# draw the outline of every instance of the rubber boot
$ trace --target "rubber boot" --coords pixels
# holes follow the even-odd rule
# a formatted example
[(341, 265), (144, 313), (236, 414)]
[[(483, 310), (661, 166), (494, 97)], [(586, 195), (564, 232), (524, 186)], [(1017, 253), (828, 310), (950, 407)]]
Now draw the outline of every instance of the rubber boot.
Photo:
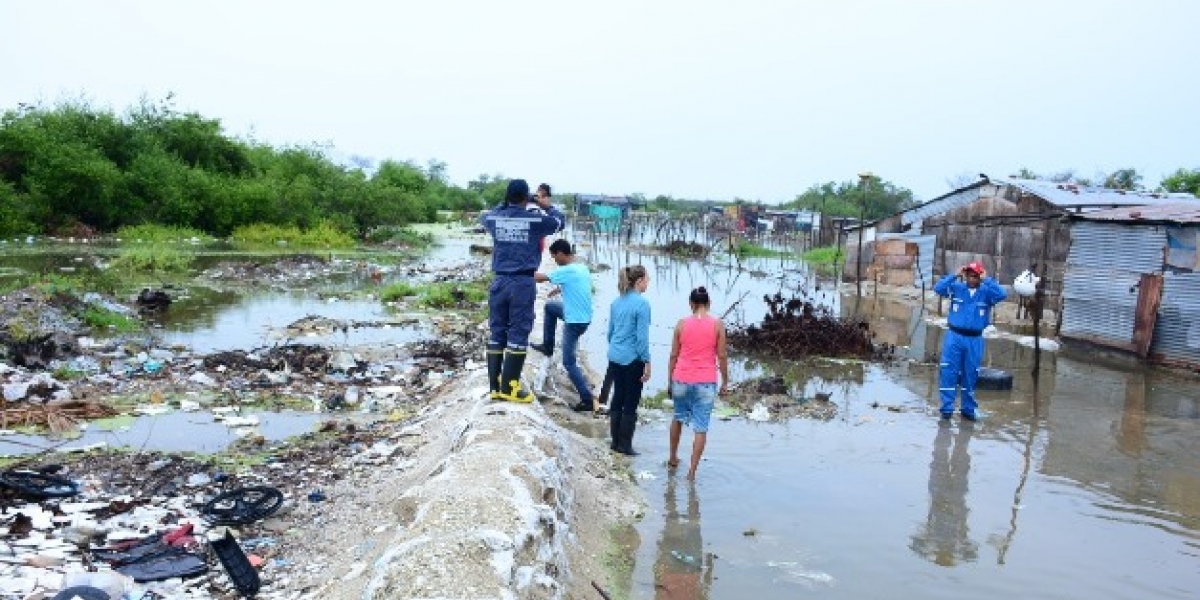
[(609, 416), (610, 424), (610, 435), (611, 439), (610, 448), (613, 452), (618, 450), (619, 433), (621, 420), (621, 414), (618, 412), (610, 412)]
[(500, 390), (497, 394), (497, 399), (517, 403), (532, 403), (535, 398), (529, 391), (523, 389), (520, 379), (526, 356), (526, 351), (506, 351), (503, 357), (503, 362), (501, 372)]
[(492, 400), (500, 400), (500, 379), (504, 357), (503, 349), (494, 349), (490, 346), (487, 351), (487, 357), (488, 379), (490, 391), (488, 396)]
[(637, 421), (636, 415), (624, 415), (620, 421), (618, 429), (619, 442), (615, 451), (628, 456), (637, 456), (639, 453), (632, 448), (632, 440), (636, 429)]

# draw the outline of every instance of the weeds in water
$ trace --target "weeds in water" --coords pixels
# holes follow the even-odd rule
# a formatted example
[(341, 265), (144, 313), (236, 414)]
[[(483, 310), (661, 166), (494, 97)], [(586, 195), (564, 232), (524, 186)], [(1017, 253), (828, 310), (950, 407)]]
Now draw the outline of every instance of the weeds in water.
[(802, 255), (803, 260), (819, 270), (834, 270), (844, 257), (840, 246), (825, 246), (823, 247), (813, 248)]
[(268, 224), (260, 224), (238, 227), (231, 236), (235, 246), (253, 249), (284, 247), (297, 248), (348, 249), (355, 247), (356, 243), (353, 237), (330, 223), (324, 222), (304, 230), (294, 226), (283, 226)]
[(770, 249), (746, 240), (740, 240), (733, 248), (733, 253), (741, 257), (788, 257), (794, 254), (788, 251), (783, 251)]
[(185, 271), (191, 265), (194, 255), (191, 249), (178, 244), (173, 244), (166, 242), (151, 242), (144, 245), (138, 245), (122, 247), (118, 256), (112, 263), (113, 268), (137, 271), (166, 272), (174, 272)]

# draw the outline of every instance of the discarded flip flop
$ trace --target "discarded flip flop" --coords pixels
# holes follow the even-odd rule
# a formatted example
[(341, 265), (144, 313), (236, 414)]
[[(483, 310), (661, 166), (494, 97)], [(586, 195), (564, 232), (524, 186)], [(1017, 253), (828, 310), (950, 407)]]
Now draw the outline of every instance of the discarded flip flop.
[(208, 568), (207, 564), (203, 557), (171, 548), (172, 551), (152, 556), (133, 563), (117, 567), (116, 571), (132, 578), (139, 583), (157, 581), (179, 577), (184, 578), (197, 576), (207, 572)]
[(257, 572), (230, 531), (226, 531), (225, 537), (215, 540), (210, 540), (209, 546), (224, 568), (236, 588), (243, 596), (250, 597), (255, 595), (259, 590), (261, 582)]

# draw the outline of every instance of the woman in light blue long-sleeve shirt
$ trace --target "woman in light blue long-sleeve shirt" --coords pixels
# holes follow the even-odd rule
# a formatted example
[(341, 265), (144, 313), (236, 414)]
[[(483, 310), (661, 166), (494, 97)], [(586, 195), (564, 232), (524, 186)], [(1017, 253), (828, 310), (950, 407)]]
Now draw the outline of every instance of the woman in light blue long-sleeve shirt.
[(638, 407), (644, 383), (651, 378), (651, 366), (649, 348), (649, 330), (651, 311), (648, 301), (642, 295), (648, 286), (649, 278), (645, 269), (640, 264), (623, 268), (618, 275), (618, 288), (621, 295), (611, 304), (608, 332), (608, 368), (613, 378), (613, 390), (610, 408), (610, 431), (613, 450), (631, 456), (638, 454), (632, 449), (632, 439), (636, 428)]

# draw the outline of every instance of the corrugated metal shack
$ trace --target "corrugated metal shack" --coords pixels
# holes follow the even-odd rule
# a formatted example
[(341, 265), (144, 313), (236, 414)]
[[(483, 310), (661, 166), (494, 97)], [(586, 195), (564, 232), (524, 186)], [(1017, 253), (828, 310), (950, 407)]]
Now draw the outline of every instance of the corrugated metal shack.
[(979, 261), (1004, 284), (1009, 284), (1021, 272), (1036, 264), (1043, 279), (1047, 307), (1057, 310), (1061, 318), (1063, 276), (1071, 240), (1070, 226), (1063, 217), (1119, 207), (1164, 204), (1195, 197), (1185, 194), (1161, 194), (1124, 191), (1037, 180), (985, 179), (858, 229), (851, 229), (845, 238), (847, 259), (844, 271), (846, 280), (854, 281), (856, 270), (857, 235), (863, 235), (863, 277), (902, 281), (906, 277), (887, 272), (888, 266), (902, 263), (891, 255), (875, 259), (874, 241), (902, 237), (919, 248), (911, 278), (914, 286), (928, 288), (942, 275), (972, 261)]
[(1200, 255), (1196, 254), (1200, 234), (1200, 199), (1188, 201), (1140, 207), (1130, 207), (1072, 215), (1070, 224), (1073, 241), (1067, 260), (1064, 297), (1065, 303), (1061, 335), (1131, 352), (1161, 362), (1200, 370)]

